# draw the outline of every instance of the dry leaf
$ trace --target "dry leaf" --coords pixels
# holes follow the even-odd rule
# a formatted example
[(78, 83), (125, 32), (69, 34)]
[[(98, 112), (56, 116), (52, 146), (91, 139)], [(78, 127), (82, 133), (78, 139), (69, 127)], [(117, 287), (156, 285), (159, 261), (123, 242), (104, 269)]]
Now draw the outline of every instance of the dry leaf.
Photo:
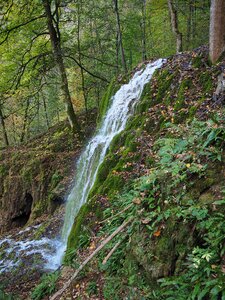
[(141, 199), (139, 198), (134, 198), (132, 202), (135, 204), (140, 205), (141, 203)]
[(161, 230), (159, 230), (155, 232), (154, 231), (153, 236), (158, 237), (161, 235)]
[(148, 218), (144, 219), (141, 221), (143, 225), (144, 224), (149, 224), (150, 223), (150, 219), (146, 219)]

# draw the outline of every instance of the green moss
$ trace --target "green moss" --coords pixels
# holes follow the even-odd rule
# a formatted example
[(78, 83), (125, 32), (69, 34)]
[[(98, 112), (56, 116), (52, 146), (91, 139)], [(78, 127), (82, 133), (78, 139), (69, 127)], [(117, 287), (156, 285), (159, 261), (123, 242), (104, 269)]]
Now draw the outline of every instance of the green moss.
[(124, 180), (119, 173), (117, 175), (117, 171), (113, 170), (108, 176), (104, 183), (104, 185), (102, 185), (99, 187), (97, 192), (102, 195), (106, 195), (109, 197), (111, 197), (115, 195), (124, 185)]
[(31, 222), (38, 217), (42, 216), (44, 212), (46, 212), (48, 208), (48, 203), (47, 199), (42, 199), (42, 200), (37, 202), (37, 203), (34, 204), (34, 209), (33, 207), (32, 213), (30, 218), (30, 222)]
[(201, 85), (204, 90), (205, 93), (211, 93), (213, 88), (213, 82), (211, 74), (208, 72), (202, 72), (199, 78), (199, 81)]
[(57, 171), (52, 175), (51, 180), (51, 188), (54, 189), (59, 183), (63, 178), (63, 176), (59, 173), (61, 172)]
[(9, 169), (8, 165), (4, 164), (1, 164), (0, 167), (0, 177), (4, 177), (8, 175)]
[(126, 131), (133, 130), (133, 131), (137, 128), (142, 128), (143, 125), (145, 120), (145, 116), (140, 114), (138, 114), (128, 120), (126, 128)]
[(116, 165), (118, 160), (117, 156), (115, 156), (108, 154), (105, 159), (103, 163), (100, 165), (96, 179), (94, 185), (89, 194), (89, 199), (90, 199), (97, 193), (99, 189), (105, 181), (109, 173)]
[(81, 208), (76, 218), (72, 228), (68, 239), (67, 248), (66, 260), (70, 260), (69, 256), (70, 256), (69, 254), (71, 250), (72, 249), (76, 249), (79, 241), (79, 238), (82, 234), (82, 227), (85, 219), (87, 215), (90, 210), (90, 204), (86, 203)]
[(174, 106), (174, 110), (177, 111), (178, 111), (184, 106), (186, 97), (186, 91), (192, 87), (193, 86), (192, 82), (190, 78), (187, 78), (182, 81), (179, 87), (179, 88), (176, 101)]
[(36, 230), (34, 235), (34, 239), (40, 239), (43, 235), (45, 232), (51, 221), (50, 220), (44, 223)]
[(195, 115), (198, 108), (197, 105), (195, 106), (193, 106), (189, 108), (189, 118), (192, 119), (193, 119)]
[(152, 94), (151, 91), (151, 86), (148, 82), (144, 87), (141, 97), (140, 101), (138, 102), (136, 110), (137, 114), (145, 112), (151, 105), (151, 97), (152, 99), (151, 94)]
[(109, 153), (115, 152), (124, 144), (124, 140), (126, 136), (126, 132), (124, 131), (114, 137), (110, 145), (109, 149)]
[(206, 204), (210, 204), (214, 202), (215, 200), (215, 199), (214, 195), (210, 192), (205, 192), (207, 193), (203, 193), (199, 198), (199, 203), (202, 205)]
[(191, 63), (194, 68), (200, 68), (204, 66), (205, 62), (205, 61), (202, 56), (197, 56), (192, 58), (192, 62)]
[(159, 75), (156, 74), (155, 77), (157, 81), (158, 87), (158, 92), (154, 101), (154, 103), (158, 103), (163, 102), (163, 100), (166, 96), (173, 80), (175, 77), (177, 73), (176, 72), (172, 72), (172, 74), (168, 69), (164, 69), (159, 71)]
[(37, 159), (35, 156), (33, 159), (33, 157), (29, 159), (25, 165), (21, 168), (20, 173), (23, 178), (24, 181), (28, 183), (32, 183), (33, 179), (38, 173), (39, 177), (41, 173), (41, 160), (38, 156)]
[(111, 99), (112, 97), (116, 92), (119, 89), (119, 85), (115, 78), (113, 79), (112, 79), (104, 95), (101, 100), (99, 108), (99, 112), (98, 119), (97, 121), (100, 126), (100, 124), (105, 115), (107, 110), (109, 107), (111, 103)]

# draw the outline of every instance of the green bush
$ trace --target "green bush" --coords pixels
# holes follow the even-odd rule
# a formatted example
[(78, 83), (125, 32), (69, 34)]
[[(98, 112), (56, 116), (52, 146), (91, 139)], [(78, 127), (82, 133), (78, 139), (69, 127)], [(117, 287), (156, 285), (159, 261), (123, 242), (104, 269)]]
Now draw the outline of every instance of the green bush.
[(59, 272), (54, 272), (56, 273), (46, 274), (42, 276), (40, 284), (36, 286), (32, 292), (31, 297), (31, 299), (35, 300), (39, 300), (43, 299), (43, 297), (47, 295), (51, 295), (55, 290), (57, 281), (59, 276)]

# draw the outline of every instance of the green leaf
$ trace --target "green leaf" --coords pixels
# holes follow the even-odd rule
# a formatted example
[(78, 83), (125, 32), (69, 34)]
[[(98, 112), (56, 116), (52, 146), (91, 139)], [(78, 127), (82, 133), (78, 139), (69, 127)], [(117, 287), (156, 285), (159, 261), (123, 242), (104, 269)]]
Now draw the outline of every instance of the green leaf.
[(211, 289), (210, 293), (215, 296), (218, 295), (221, 290), (221, 288), (217, 286), (216, 286), (212, 289)]
[(196, 284), (193, 292), (191, 296), (191, 299), (194, 300), (198, 294), (200, 290), (201, 285), (199, 284), (197, 284), (197, 286)]
[(202, 300), (204, 297), (209, 291), (209, 289), (207, 288), (203, 289), (199, 294), (197, 300)]

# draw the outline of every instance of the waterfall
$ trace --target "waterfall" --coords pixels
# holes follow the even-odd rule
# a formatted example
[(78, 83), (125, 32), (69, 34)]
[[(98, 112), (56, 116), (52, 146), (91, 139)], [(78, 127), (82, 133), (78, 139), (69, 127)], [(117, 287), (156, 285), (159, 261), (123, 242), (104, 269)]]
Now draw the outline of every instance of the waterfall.
[[(99, 167), (103, 161), (109, 146), (113, 138), (125, 128), (128, 118), (133, 114), (135, 106), (141, 95), (145, 84), (149, 82), (155, 70), (161, 67), (165, 60), (161, 59), (147, 65), (144, 70), (137, 71), (127, 85), (123, 85), (111, 99), (111, 105), (106, 114), (101, 124), (100, 128), (95, 135), (90, 141), (81, 155), (77, 163), (76, 170), (76, 176), (74, 181), (74, 185), (67, 199), (66, 210), (64, 219), (64, 223), (60, 240), (56, 239), (43, 238), (40, 240), (33, 240), (29, 238), (23, 239), (23, 233), (29, 230), (33, 231), (36, 227), (30, 227), (18, 233), (22, 240), (18, 241), (9, 236), (0, 241), (0, 247), (4, 246), (3, 253), (3, 259), (0, 259), (0, 274), (10, 270), (18, 266), (22, 261), (22, 257), (38, 253), (46, 263), (44, 268), (53, 270), (58, 268), (61, 264), (62, 259), (67, 245), (67, 241), (76, 216), (83, 204), (87, 201), (88, 195), (95, 181)], [(14, 254), (16, 261), (10, 259)]]
[(133, 114), (135, 106), (141, 95), (145, 84), (149, 82), (155, 70), (161, 67), (164, 62), (163, 58), (151, 63), (149, 63), (144, 70), (141, 70), (135, 73), (133, 77), (128, 84), (124, 84), (111, 99), (112, 103), (105, 116), (102, 122), (101, 127), (96, 134), (90, 141), (81, 155), (79, 160), (77, 163), (77, 169), (74, 187), (68, 197), (67, 201), (65, 217), (62, 232), (62, 247), (58, 249), (57, 253), (52, 262), (51, 261), (49, 266), (60, 265), (67, 243), (68, 238), (74, 222), (74, 220), (81, 206), (87, 201), (88, 195), (95, 181), (99, 167), (103, 161), (109, 146), (113, 138), (124, 129), (129, 116)]

